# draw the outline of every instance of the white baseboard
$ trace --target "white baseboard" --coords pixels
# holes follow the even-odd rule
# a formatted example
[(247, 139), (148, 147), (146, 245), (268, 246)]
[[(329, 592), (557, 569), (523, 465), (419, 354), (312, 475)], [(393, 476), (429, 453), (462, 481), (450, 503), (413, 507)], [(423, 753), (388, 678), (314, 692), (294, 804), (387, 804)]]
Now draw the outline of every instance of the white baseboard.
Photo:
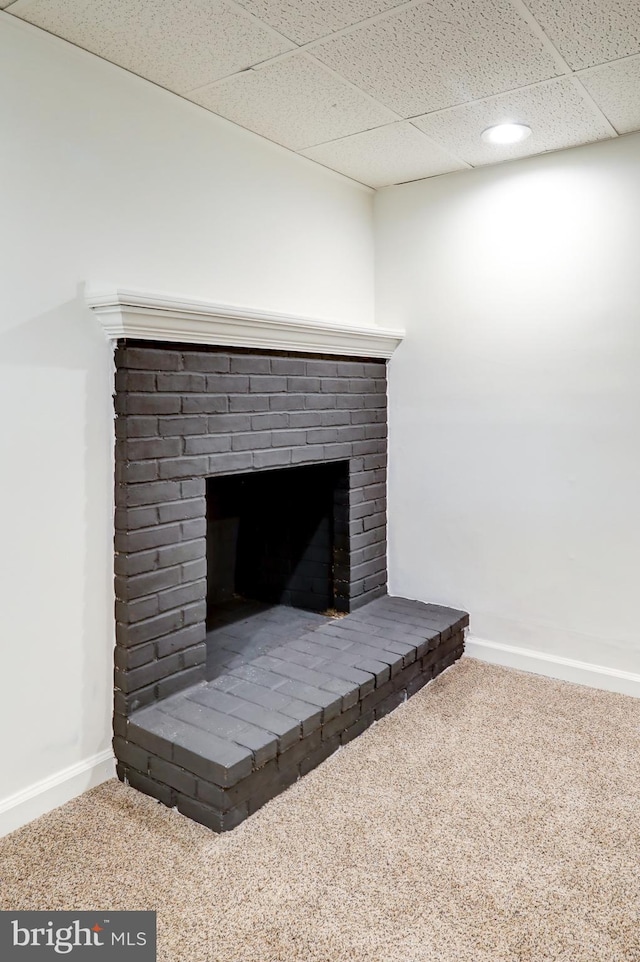
[(0, 838), (41, 815), (61, 805), (115, 775), (115, 759), (110, 748), (50, 776), (7, 798), (0, 800)]
[(550, 654), (536, 650), (506, 645), (485, 640), (469, 635), (465, 643), (465, 654), (483, 661), (570, 682), (640, 698), (640, 674), (593, 664)]

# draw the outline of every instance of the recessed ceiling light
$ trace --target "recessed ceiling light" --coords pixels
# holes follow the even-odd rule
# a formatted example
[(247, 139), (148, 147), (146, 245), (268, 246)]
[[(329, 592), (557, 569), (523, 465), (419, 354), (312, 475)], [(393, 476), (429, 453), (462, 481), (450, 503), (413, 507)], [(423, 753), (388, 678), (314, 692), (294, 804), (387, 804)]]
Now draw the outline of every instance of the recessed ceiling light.
[(503, 123), (487, 128), (482, 132), (481, 137), (483, 141), (491, 144), (498, 145), (514, 144), (523, 141), (531, 135), (532, 131), (530, 127), (526, 125), (518, 123)]

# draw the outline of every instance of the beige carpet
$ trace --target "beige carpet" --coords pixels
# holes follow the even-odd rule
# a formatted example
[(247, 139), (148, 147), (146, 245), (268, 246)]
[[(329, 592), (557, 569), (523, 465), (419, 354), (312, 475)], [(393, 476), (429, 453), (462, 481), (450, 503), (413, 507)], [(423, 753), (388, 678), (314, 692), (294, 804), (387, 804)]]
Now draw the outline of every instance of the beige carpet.
[(160, 959), (175, 962), (432, 962), (502, 962), (554, 960), (576, 962), (635, 962), (640, 959), (640, 701), (464, 660), (229, 835), (220, 837), (113, 780), (0, 841), (0, 909), (157, 909)]

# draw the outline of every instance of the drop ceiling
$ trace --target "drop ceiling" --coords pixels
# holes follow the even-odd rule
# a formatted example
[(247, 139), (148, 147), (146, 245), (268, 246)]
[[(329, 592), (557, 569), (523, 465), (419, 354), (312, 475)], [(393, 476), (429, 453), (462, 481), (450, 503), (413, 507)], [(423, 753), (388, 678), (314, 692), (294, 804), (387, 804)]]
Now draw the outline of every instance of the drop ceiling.
[[(13, 0), (0, 0), (5, 12), (38, 26), (310, 159), (375, 188), (606, 139), (640, 129), (640, 0), (398, 0)], [(525, 142), (509, 146), (488, 145), (479, 138), (483, 129), (506, 120), (530, 125), (533, 133)]]

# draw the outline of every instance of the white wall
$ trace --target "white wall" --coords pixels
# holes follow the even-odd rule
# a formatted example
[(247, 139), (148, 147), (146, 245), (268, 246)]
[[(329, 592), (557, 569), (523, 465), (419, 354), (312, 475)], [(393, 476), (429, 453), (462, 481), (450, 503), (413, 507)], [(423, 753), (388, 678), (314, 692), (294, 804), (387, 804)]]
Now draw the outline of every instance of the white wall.
[(0, 834), (82, 788), (109, 771), (112, 653), (112, 351), (82, 298), (85, 284), (94, 289), (138, 288), (274, 311), (363, 323), (373, 322), (373, 246), (371, 193), (74, 47), (0, 13), (0, 189), (2, 197), (0, 220), (0, 391), (2, 395), (2, 543), (0, 580), (2, 652), (0, 712)]
[(377, 314), (379, 323), (406, 326), (407, 338), (390, 365), (390, 589), (399, 594), (467, 608), (473, 633), (480, 638), (630, 672), (640, 672), (638, 596), (640, 532), (640, 134), (618, 140), (389, 189), (376, 196), (377, 262)]

